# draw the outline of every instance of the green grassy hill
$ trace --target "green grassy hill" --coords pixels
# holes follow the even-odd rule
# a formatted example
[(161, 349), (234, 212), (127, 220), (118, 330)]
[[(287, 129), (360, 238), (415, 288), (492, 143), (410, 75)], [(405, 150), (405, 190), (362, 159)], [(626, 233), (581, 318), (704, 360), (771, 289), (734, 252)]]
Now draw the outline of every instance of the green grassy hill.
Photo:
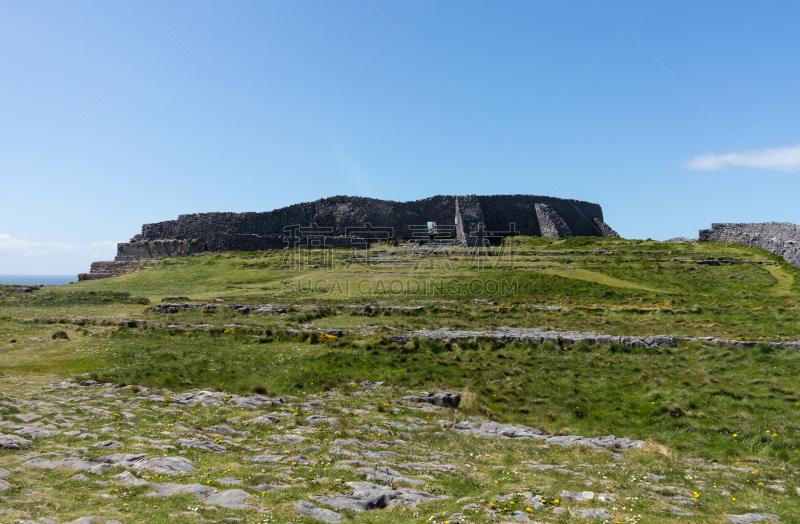
[[(7, 307), (58, 312), (58, 304), (84, 293), (120, 293), (141, 296), (155, 303), (171, 297), (186, 297), (199, 302), (221, 299), (228, 303), (320, 304), (325, 305), (385, 303), (403, 305), (433, 301), (448, 301), (453, 313), (424, 315), (413, 323), (422, 327), (515, 326), (550, 326), (562, 329), (593, 330), (625, 335), (667, 333), (751, 339), (800, 338), (798, 269), (765, 251), (740, 245), (715, 243), (675, 244), (644, 241), (580, 237), (557, 241), (539, 238), (520, 238), (511, 247), (495, 248), (495, 256), (477, 258), (468, 251), (456, 250), (433, 257), (417, 256), (402, 250), (379, 253), (366, 263), (346, 250), (337, 250), (329, 261), (321, 251), (297, 256), (282, 251), (249, 253), (224, 253), (147, 262), (146, 268), (113, 279), (85, 282), (46, 291), (54, 297), (47, 302), (38, 294), (5, 301)], [(513, 307), (495, 311), (473, 302), (476, 298)], [(388, 319), (372, 319), (371, 324), (402, 327), (411, 323)], [(552, 313), (532, 306), (564, 306), (567, 313)], [(301, 258), (302, 267), (296, 269), (294, 258)], [(63, 311), (71, 311), (72, 301)]]
[[(414, 390), (462, 392), (464, 403), (451, 415), (456, 421), (476, 417), (533, 426), (553, 435), (615, 435), (648, 441), (648, 453), (758, 464), (786, 478), (800, 466), (800, 388), (798, 382), (799, 351), (769, 346), (763, 341), (800, 340), (799, 270), (765, 251), (734, 244), (661, 242), (594, 238), (550, 239), (518, 238), (488, 252), (460, 249), (430, 253), (397, 247), (357, 253), (346, 251), (220, 253), (147, 262), (139, 269), (115, 278), (35, 289), (0, 287), (0, 374), (6, 377), (68, 377), (181, 391), (204, 388), (239, 394), (299, 395), (352, 392), (352, 384), (368, 380)], [(422, 329), (489, 330), (502, 327), (542, 327), (620, 335), (670, 334), (761, 341), (753, 347), (718, 346), (702, 339), (661, 348), (518, 343), (483, 337), (465, 341), (412, 339), (399, 344), (390, 337)], [(213, 303), (218, 308), (183, 310), (167, 314), (149, 310), (155, 305), (174, 302)], [(276, 312), (241, 314), (225, 306), (270, 303)]]

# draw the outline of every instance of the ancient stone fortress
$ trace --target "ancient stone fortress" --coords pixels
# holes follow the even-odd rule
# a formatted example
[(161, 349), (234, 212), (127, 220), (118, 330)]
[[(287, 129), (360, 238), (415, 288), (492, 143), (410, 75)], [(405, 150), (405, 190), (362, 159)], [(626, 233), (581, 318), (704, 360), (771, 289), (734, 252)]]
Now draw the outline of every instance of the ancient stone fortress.
[(767, 222), (765, 223), (712, 223), (712, 229), (699, 230), (699, 240), (706, 241), (732, 242), (760, 248), (783, 257), (788, 263), (800, 267), (800, 225), (784, 222)]
[(575, 236), (619, 236), (604, 221), (600, 205), (582, 201), (530, 195), (457, 196), (441, 195), (417, 201), (399, 202), (360, 197), (337, 196), (294, 205), (268, 212), (228, 213), (209, 213), (182, 215), (175, 220), (143, 225), (142, 232), (127, 243), (120, 243), (115, 261), (92, 263), (91, 273), (78, 275), (81, 281), (112, 276), (145, 260), (205, 252), (221, 251), (282, 249), (286, 247), (365, 247), (375, 241), (430, 243), (449, 243), (456, 246), (486, 246), (491, 238), (520, 235), (560, 238)]

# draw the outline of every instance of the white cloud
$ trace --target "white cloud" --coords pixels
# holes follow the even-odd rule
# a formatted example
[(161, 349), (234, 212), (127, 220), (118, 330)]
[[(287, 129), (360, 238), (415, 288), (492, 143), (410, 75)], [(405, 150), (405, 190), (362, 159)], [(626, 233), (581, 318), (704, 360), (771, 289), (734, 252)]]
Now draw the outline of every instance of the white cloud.
[(693, 170), (714, 171), (730, 167), (742, 167), (759, 169), (776, 170), (786, 172), (793, 172), (800, 171), (800, 143), (794, 146), (740, 151), (736, 151), (719, 155), (711, 153), (697, 156), (689, 160), (684, 161), (684, 167)]
[(94, 242), (83, 245), (49, 242), (37, 242), (13, 237), (9, 234), (0, 234), (0, 274), (69, 274), (89, 271), (89, 266), (93, 260), (112, 260), (116, 253), (116, 243), (111, 241)]

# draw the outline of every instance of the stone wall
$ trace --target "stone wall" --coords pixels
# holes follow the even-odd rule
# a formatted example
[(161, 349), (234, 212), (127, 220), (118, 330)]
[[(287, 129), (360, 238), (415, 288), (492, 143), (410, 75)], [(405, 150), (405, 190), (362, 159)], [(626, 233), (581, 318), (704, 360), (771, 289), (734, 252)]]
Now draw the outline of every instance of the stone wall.
[(485, 228), (485, 218), (482, 207), (478, 198), (475, 195), (457, 196), (455, 206), (455, 215), (456, 237), (460, 239), (475, 238), (480, 236)]
[(462, 245), (469, 243), (470, 237), (482, 226), (486, 231), (503, 232), (508, 231), (512, 222), (518, 234), (541, 236), (540, 214), (535, 206), (548, 206), (546, 232), (548, 237), (559, 238), (566, 236), (617, 236), (603, 221), (602, 209), (599, 205), (581, 201), (528, 195), (508, 195), (482, 196), (469, 195), (465, 196), (437, 196), (410, 202), (398, 202), (359, 197), (337, 196), (261, 213), (210, 213), (182, 215), (176, 220), (143, 225), (141, 240), (191, 239), (208, 251), (271, 249), (285, 246), (286, 227), (295, 224), (305, 226), (316, 225), (327, 230), (327, 236), (343, 236), (348, 234), (348, 228), (361, 228), (368, 224), (374, 227), (391, 228), (394, 238), (409, 240), (418, 236), (419, 229), (429, 222), (436, 222), (442, 231), (452, 231)]
[(534, 205), (538, 222), (541, 236), (549, 238), (560, 238), (572, 236), (571, 230), (564, 219), (551, 207), (546, 204), (538, 203)]
[(536, 205), (545, 205), (552, 209), (566, 224), (571, 232), (565, 235), (555, 236), (551, 238), (563, 238), (563, 236), (619, 236), (609, 228), (613, 234), (604, 235), (597, 223), (604, 223), (601, 205), (583, 201), (550, 197), (526, 195), (496, 195), (494, 196), (480, 196), (476, 197), (480, 203), (486, 222), (487, 230), (498, 231), (505, 230), (512, 221), (523, 235), (538, 236), (543, 236), (536, 209)]
[(113, 277), (130, 271), (138, 267), (141, 261), (100, 261), (91, 263), (90, 273), (82, 273), (78, 275), (78, 281), (95, 280)]
[[(360, 197), (339, 196), (298, 204), (267, 212), (227, 213), (209, 213), (181, 215), (175, 220), (143, 225), (141, 233), (126, 243), (119, 243), (115, 263), (132, 262), (211, 251), (248, 251), (316, 246), (345, 247), (367, 247), (366, 241), (359, 244), (356, 238), (428, 242), (430, 233), (428, 223), (436, 223), (435, 240), (466, 246), (486, 245), (488, 237), (498, 237), (516, 234), (557, 238), (572, 236), (619, 236), (604, 222), (601, 206), (581, 201), (529, 195), (460, 196), (440, 195), (416, 201), (399, 202)], [(102, 263), (81, 279), (113, 277), (117, 266), (111, 263)]]
[(186, 255), (194, 254), (201, 251), (199, 243), (195, 241), (177, 240), (156, 240), (152, 241), (140, 241), (117, 244), (117, 254), (114, 261), (131, 261), (150, 260), (157, 258)]
[(764, 223), (713, 223), (711, 229), (699, 230), (699, 241), (710, 241), (733, 242), (760, 248), (783, 257), (788, 263), (800, 267), (800, 226), (791, 223), (768, 222)]

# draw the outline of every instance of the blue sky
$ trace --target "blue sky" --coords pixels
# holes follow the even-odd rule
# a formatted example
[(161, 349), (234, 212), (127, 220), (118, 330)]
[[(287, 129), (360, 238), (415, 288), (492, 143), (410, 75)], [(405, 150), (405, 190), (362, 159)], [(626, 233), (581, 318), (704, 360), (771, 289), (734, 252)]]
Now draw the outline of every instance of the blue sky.
[(0, 9), (0, 274), (85, 272), (92, 260), (113, 258), (116, 244), (140, 231), (141, 224), (176, 218), (179, 214), (215, 211), (262, 211), (339, 194), (409, 201), (437, 194), (539, 194), (601, 203), (607, 222), (627, 238), (694, 236), (713, 222), (800, 221), (800, 146), (800, 33), (796, 29), (800, 6), (797, 2), (659, 1), (480, 2), (446, 1), (241, 2), (121, 0), (117, 2), (3, 2)]

